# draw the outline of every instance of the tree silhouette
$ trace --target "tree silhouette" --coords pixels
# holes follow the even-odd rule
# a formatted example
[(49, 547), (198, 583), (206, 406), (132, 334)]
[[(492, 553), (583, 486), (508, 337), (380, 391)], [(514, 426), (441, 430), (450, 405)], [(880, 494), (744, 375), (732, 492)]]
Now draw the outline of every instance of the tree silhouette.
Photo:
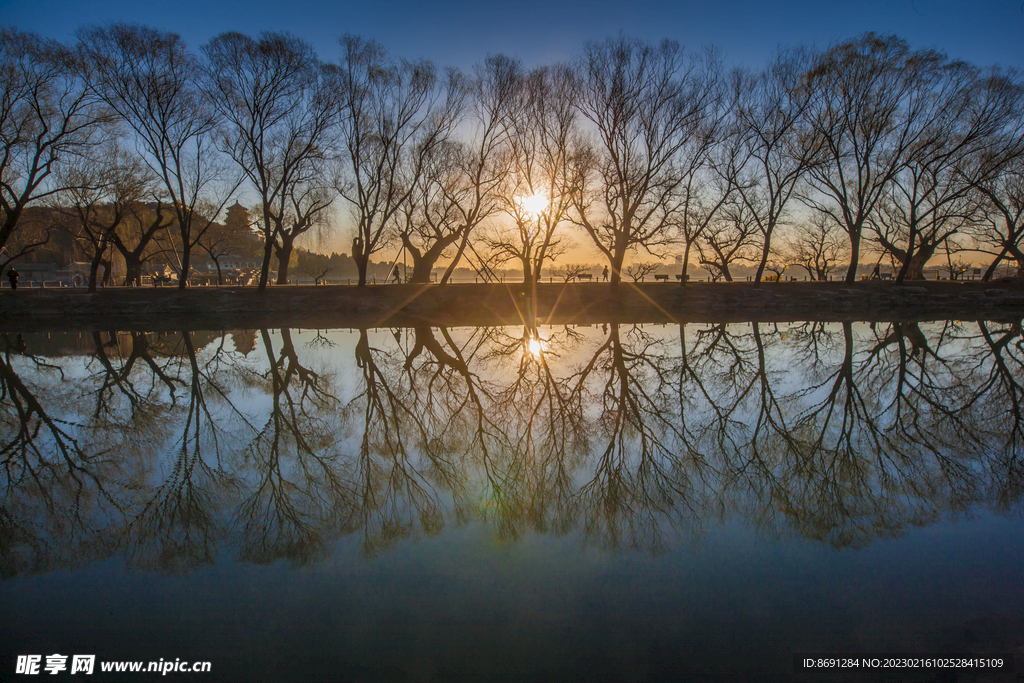
[(593, 162), (574, 195), (575, 214), (574, 219), (609, 261), (612, 286), (620, 282), (625, 254), (631, 249), (644, 249), (652, 254), (672, 239), (669, 228), (675, 224), (676, 211), (685, 210), (693, 175), (689, 160), (705, 159), (706, 141), (717, 122), (721, 94), (714, 55), (687, 57), (677, 43), (665, 41), (656, 46), (622, 37), (587, 44), (578, 64), (573, 98), (580, 112), (597, 130)]

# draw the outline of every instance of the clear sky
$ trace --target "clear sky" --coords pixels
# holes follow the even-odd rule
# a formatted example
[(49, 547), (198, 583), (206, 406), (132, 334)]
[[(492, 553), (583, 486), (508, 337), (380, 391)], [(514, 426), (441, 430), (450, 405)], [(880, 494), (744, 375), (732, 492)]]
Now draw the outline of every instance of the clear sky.
[(143, 23), (179, 33), (195, 48), (222, 31), (234, 30), (254, 35), (266, 29), (287, 30), (314, 43), (322, 59), (333, 60), (338, 56), (336, 36), (348, 32), (375, 38), (396, 53), (409, 57), (427, 57), (441, 64), (468, 68), (493, 52), (519, 56), (528, 66), (568, 59), (586, 41), (620, 33), (652, 40), (669, 37), (691, 47), (714, 44), (723, 50), (728, 64), (760, 65), (779, 44), (814, 43), (821, 46), (868, 31), (901, 34), (915, 47), (937, 47), (954, 57), (984, 65), (998, 62), (1008, 66), (1024, 66), (1024, 6), (1020, 0), (801, 0), (786, 2), (767, 0), (633, 0), (526, 0), (498, 2), (455, 0), (337, 0), (331, 3), (315, 0), (172, 0), (161, 2), (130, 0), (0, 0), (0, 23), (67, 41), (79, 25), (119, 20)]

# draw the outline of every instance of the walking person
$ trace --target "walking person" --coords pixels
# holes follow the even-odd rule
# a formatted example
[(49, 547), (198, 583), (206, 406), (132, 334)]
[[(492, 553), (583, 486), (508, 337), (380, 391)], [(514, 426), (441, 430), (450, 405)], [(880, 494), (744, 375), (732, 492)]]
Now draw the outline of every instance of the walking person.
[(11, 289), (16, 291), (18, 282), (20, 275), (16, 269), (12, 268), (8, 271), (8, 277)]
[(603, 281), (608, 281), (609, 271), (609, 269), (607, 265), (605, 265), (602, 273)]

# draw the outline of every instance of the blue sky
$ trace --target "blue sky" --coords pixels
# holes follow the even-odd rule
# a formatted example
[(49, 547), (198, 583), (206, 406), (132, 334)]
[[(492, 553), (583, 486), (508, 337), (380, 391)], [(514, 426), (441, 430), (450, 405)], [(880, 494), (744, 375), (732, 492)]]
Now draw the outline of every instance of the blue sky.
[(337, 58), (336, 36), (348, 32), (375, 38), (399, 55), (430, 58), (441, 64), (469, 68), (490, 53), (502, 52), (522, 58), (529, 66), (571, 58), (585, 41), (622, 33), (647, 39), (673, 38), (690, 47), (712, 44), (722, 49), (729, 64), (760, 65), (779, 44), (813, 43), (823, 45), (868, 31), (900, 34), (916, 47), (938, 47), (952, 56), (985, 65), (997, 62), (1007, 66), (1024, 66), (1024, 6), (1017, 0), (829, 0), (781, 2), (738, 0), (691, 2), (687, 0), (595, 0), (588, 2), (561, 0), (527, 0), (499, 2), (380, 0), (372, 2), (293, 0), (283, 2), (175, 0), (159, 3), (118, 0), (0, 0), (0, 22), (67, 41), (79, 25), (117, 20), (145, 23), (181, 34), (194, 48), (227, 29), (253, 34), (269, 29), (286, 30), (313, 43), (324, 60)]

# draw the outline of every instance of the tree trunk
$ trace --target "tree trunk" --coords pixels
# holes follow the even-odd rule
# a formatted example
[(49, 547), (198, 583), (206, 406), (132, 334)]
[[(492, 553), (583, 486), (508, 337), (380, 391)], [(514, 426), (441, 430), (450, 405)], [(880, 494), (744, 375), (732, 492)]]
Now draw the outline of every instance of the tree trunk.
[(610, 277), (610, 283), (612, 288), (616, 288), (622, 280), (622, 267), (626, 253), (626, 242), (624, 238), (617, 238), (610, 261), (611, 272)]
[(97, 254), (92, 260), (90, 264), (90, 271), (87, 291), (91, 293), (97, 290), (99, 268), (102, 260), (101, 254)]
[(126, 286), (141, 286), (141, 277), (142, 265), (141, 260), (131, 254), (123, 254), (125, 259), (126, 273), (125, 282)]
[(266, 240), (264, 248), (264, 252), (259, 279), (258, 288), (259, 293), (265, 292), (268, 282), (271, 259), (273, 254), (273, 240)]
[(998, 265), (1005, 257), (1008, 251), (1008, 249), (1004, 246), (1001, 252), (996, 257), (987, 269), (981, 280), (984, 281), (990, 281), (993, 276)]
[(525, 255), (520, 257), (523, 270), (523, 277), (524, 283), (530, 283), (534, 282), (532, 276), (531, 259)]
[(275, 247), (279, 265), (278, 275), (276, 284), (281, 285), (288, 285), (288, 271), (290, 259), (293, 250), (294, 242), (294, 236), (282, 233), (280, 246)]
[(183, 238), (183, 242), (181, 268), (181, 272), (179, 278), (178, 290), (186, 289), (187, 285), (190, 267), (190, 249), (187, 240)]
[(923, 270), (927, 261), (932, 258), (938, 246), (937, 244), (924, 244), (919, 246), (901, 271), (901, 276), (905, 270), (907, 280), (925, 280)]
[(469, 239), (469, 232), (468, 230), (463, 233), (458, 249), (454, 258), (448, 267), (440, 280), (439, 284), (443, 285), (447, 283), (452, 276), (466, 249)]
[(22, 210), (19, 208), (15, 208), (5, 215), (3, 222), (0, 226), (0, 249), (6, 246), (19, 220)]
[(681, 276), (680, 285), (684, 287), (687, 283), (688, 277), (688, 267), (691, 244), (688, 240), (684, 252)]
[(433, 262), (422, 257), (419, 259), (414, 258), (414, 263), (411, 278), (408, 282), (418, 284), (428, 284), (431, 280), (431, 276), (433, 269)]
[(406, 271), (406, 278), (409, 283), (428, 283), (433, 264), (427, 262), (422, 253), (413, 245), (405, 234), (400, 235), (404, 248), (413, 260), (413, 267), (411, 276)]
[(352, 256), (357, 268), (358, 274), (358, 286), (362, 287), (367, 285), (367, 274), (369, 255), (363, 253), (364, 249), (364, 243), (361, 237), (356, 236), (353, 240), (352, 245)]
[(766, 234), (761, 257), (755, 277), (755, 286), (760, 285), (767, 263), (770, 253), (770, 239), (771, 229)]
[(369, 260), (367, 256), (361, 256), (357, 259), (355, 259), (358, 275), (357, 283), (360, 287), (368, 285), (368, 262)]
[(434, 260), (429, 258), (429, 256), (420, 252), (417, 248), (410, 243), (404, 234), (402, 237), (404, 247), (412, 259), (413, 263), (412, 273), (408, 281), (415, 284), (426, 284), (430, 282), (430, 278), (433, 268)]
[(856, 280), (857, 272), (859, 264), (860, 234), (859, 228), (855, 231), (850, 231), (851, 256), (851, 260), (845, 280), (846, 284), (853, 284)]
[(900, 271), (896, 279), (897, 283), (902, 283), (909, 276), (910, 280), (923, 279), (923, 263), (921, 264), (922, 276), (917, 277), (911, 272), (922, 246), (916, 244), (918, 232), (917, 227), (917, 222), (913, 218), (915, 212), (912, 206), (910, 229), (907, 250), (901, 260), (902, 264)]
[[(410, 283), (429, 284), (434, 265), (445, 249), (455, 243), (461, 235), (459, 230), (450, 235), (437, 240), (426, 251), (421, 253), (417, 248), (413, 246), (405, 235), (401, 235), (404, 246), (413, 259), (413, 271)], [(461, 247), (459, 252), (461, 256)]]

